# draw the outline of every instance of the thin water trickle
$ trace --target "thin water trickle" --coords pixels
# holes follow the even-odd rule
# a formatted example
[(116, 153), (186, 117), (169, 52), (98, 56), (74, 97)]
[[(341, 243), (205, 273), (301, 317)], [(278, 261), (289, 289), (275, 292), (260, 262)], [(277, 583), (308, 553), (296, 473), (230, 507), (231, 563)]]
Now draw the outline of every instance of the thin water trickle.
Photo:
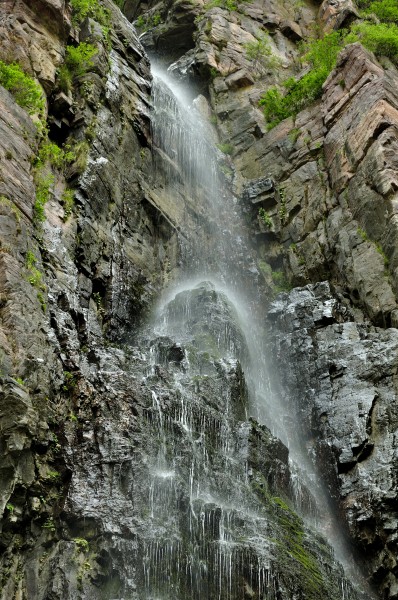
[[(184, 197), (188, 209), (194, 205), (198, 218), (198, 229), (203, 225), (207, 235), (192, 234), (192, 243), (186, 248), (179, 277), (162, 295), (146, 334), (150, 340), (149, 365), (143, 383), (151, 386), (151, 402), (147, 410), (147, 424), (150, 440), (146, 450), (147, 480), (142, 487), (147, 490), (148, 510), (143, 507), (141, 543), (143, 599), (181, 600), (188, 597), (195, 600), (240, 600), (244, 597), (275, 600), (281, 596), (278, 569), (275, 564), (280, 542), (273, 537), (281, 526), (277, 516), (275, 525), (261, 495), (274, 502), (273, 515), (277, 514), (276, 503), (263, 480), (253, 470), (249, 437), (256, 431), (248, 418), (264, 424), (289, 447), (292, 466), (288, 492), (295, 501), (296, 509), (311, 516), (324, 515), (327, 508), (314, 472), (300, 445), (286, 426), (286, 409), (272, 391), (266, 365), (259, 297), (258, 274), (243, 219), (219, 169), (220, 155), (212, 141), (211, 128), (201, 117), (188, 92), (157, 67), (153, 72), (153, 138), (157, 186), (172, 198)], [(348, 600), (357, 598), (341, 575), (341, 589)], [(256, 435), (268, 437), (271, 433), (260, 425)]]

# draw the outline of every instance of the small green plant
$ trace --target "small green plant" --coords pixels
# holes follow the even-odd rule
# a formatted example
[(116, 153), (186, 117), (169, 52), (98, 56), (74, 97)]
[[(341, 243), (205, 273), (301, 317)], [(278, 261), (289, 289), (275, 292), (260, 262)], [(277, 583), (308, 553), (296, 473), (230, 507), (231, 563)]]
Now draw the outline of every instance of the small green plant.
[(283, 271), (279, 270), (275, 270), (277, 271), (272, 271), (272, 279), (274, 286), (274, 290), (275, 294), (279, 294), (278, 293), (290, 291), (291, 287)]
[(258, 214), (261, 220), (265, 226), (269, 229), (271, 229), (273, 224), (270, 215), (266, 212), (264, 208), (260, 207), (259, 210)]
[(13, 95), (15, 100), (19, 105), (27, 110), (31, 114), (38, 114), (42, 117), (44, 114), (45, 102), (42, 90), (39, 84), (31, 77), (25, 73), (17, 63), (7, 64), (0, 60), (0, 85), (6, 89)]
[(64, 374), (64, 382), (62, 388), (63, 391), (68, 392), (72, 392), (75, 388), (77, 384), (77, 380), (76, 375), (71, 372), (67, 371), (64, 371), (63, 376)]
[(269, 36), (262, 32), (257, 32), (257, 40), (243, 45), (246, 52), (246, 57), (251, 63), (251, 67), (254, 73), (258, 75), (268, 70), (273, 71), (277, 69), (281, 65), (281, 61), (277, 56), (273, 54), (269, 41)]
[(155, 13), (152, 17), (152, 22), (155, 27), (161, 23), (162, 21), (161, 15), (159, 13)]
[(74, 147), (75, 159), (74, 163), (76, 170), (79, 174), (83, 173), (86, 168), (90, 149), (90, 146), (87, 140), (83, 140), (76, 143)]
[(62, 193), (61, 200), (64, 209), (64, 213), (63, 220), (65, 222), (68, 220), (72, 213), (74, 205), (74, 191), (71, 189), (67, 189)]
[(284, 119), (295, 115), (306, 106), (322, 95), (322, 86), (327, 77), (336, 64), (338, 54), (343, 46), (345, 39), (345, 32), (337, 31), (326, 35), (322, 39), (310, 41), (302, 46), (303, 60), (310, 64), (311, 70), (298, 80), (292, 77), (286, 80), (282, 86), (287, 90), (283, 93), (276, 87), (271, 87), (261, 99), (259, 103), (264, 109), (264, 115), (268, 122), (268, 129), (271, 129)]
[(98, 0), (70, 0), (73, 11), (73, 15), (72, 20), (74, 25), (78, 25), (88, 17), (91, 17), (104, 27), (109, 26), (110, 15), (108, 10), (105, 9), (100, 5)]
[(53, 480), (58, 480), (61, 476), (61, 475), (58, 471), (54, 470), (48, 470), (47, 472), (46, 479)]
[(223, 153), (229, 155), (233, 154), (234, 148), (231, 144), (227, 143), (220, 143), (222, 144), (217, 144), (217, 148)]
[(89, 71), (93, 67), (94, 63), (92, 59), (97, 54), (98, 50), (93, 44), (82, 42), (78, 46), (68, 45), (66, 48), (64, 64), (59, 67), (58, 72), (57, 84), (61, 90), (67, 93), (71, 90), (72, 84), (74, 77), (78, 77), (83, 75)]
[(70, 412), (68, 416), (68, 419), (72, 422), (78, 422), (78, 419), (76, 415), (72, 412)]
[(37, 292), (37, 297), (40, 303), (43, 312), (46, 312), (46, 304), (44, 294), (46, 287), (42, 280), (42, 274), (36, 266), (37, 260), (33, 252), (29, 251), (26, 253), (25, 265), (29, 273), (27, 278), (29, 282), (32, 286), (36, 288)]
[(220, 76), (220, 72), (214, 67), (210, 67), (209, 71), (210, 77), (211, 79), (215, 79), (215, 78)]
[(9, 503), (7, 503), (6, 506), (7, 511), (11, 514), (14, 512), (15, 508), (15, 506), (13, 504)]
[(205, 5), (205, 10), (207, 10), (218, 7), (230, 11), (236, 11), (238, 8), (238, 2), (235, 0), (209, 0)]
[(290, 130), (288, 134), (289, 139), (291, 140), (293, 144), (296, 143), (297, 140), (300, 135), (301, 131), (299, 128), (294, 128)]
[(39, 169), (35, 174), (36, 192), (36, 198), (33, 210), (33, 216), (35, 224), (37, 225), (45, 221), (45, 206), (50, 196), (52, 186), (53, 187), (55, 179), (53, 173), (45, 173), (43, 169)]
[(23, 379), (19, 377), (16, 377), (14, 378), (17, 383), (21, 386), (25, 386), (25, 383)]
[(98, 50), (93, 44), (83, 42), (76, 46), (69, 45), (66, 49), (65, 63), (70, 72), (73, 77), (82, 75), (89, 71), (94, 64), (92, 59), (97, 54)]
[(29, 272), (28, 280), (31, 285), (38, 288), (43, 288), (42, 279), (42, 275), (40, 271), (36, 267), (37, 260), (35, 256), (31, 250), (26, 253), (25, 265)]
[(134, 23), (137, 28), (141, 29), (147, 26), (147, 21), (142, 14), (136, 19), (135, 23)]
[(72, 150), (70, 145), (68, 143), (62, 148), (47, 138), (44, 138), (41, 143), (39, 148), (39, 152), (35, 162), (36, 168), (43, 168), (46, 163), (57, 169), (63, 169), (75, 159), (75, 154)]
[(74, 544), (75, 543), (78, 550), (82, 552), (87, 553), (89, 550), (89, 543), (86, 539), (77, 537), (75, 538), (73, 538)]
[(43, 528), (48, 530), (52, 532), (54, 532), (56, 531), (56, 527), (53, 518), (49, 518), (44, 522), (43, 527)]

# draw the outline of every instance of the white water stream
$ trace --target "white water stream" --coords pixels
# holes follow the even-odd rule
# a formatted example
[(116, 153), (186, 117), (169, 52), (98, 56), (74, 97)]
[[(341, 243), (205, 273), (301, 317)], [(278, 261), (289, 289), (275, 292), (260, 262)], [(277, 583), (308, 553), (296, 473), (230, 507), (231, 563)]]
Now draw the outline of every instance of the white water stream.
[[(198, 228), (182, 246), (183, 262), (178, 279), (165, 291), (153, 319), (154, 339), (170, 338), (185, 352), (181, 370), (174, 370), (172, 386), (175, 396), (159, 384), (159, 367), (164, 361), (156, 341), (152, 345), (146, 383), (153, 385), (150, 423), (155, 447), (148, 459), (149, 468), (147, 532), (142, 546), (145, 599), (240, 600), (244, 598), (280, 599), (280, 584), (272, 565), (270, 546), (278, 546), (278, 541), (270, 542), (269, 520), (252, 489), (251, 469), (248, 465), (249, 439), (251, 432), (250, 417), (265, 425), (289, 448), (291, 465), (290, 492), (297, 510), (312, 524), (323, 527), (341, 559), (351, 561), (329, 512), (327, 499), (305, 450), (286, 424), (287, 410), (272, 389), (266, 362), (262, 316), (258, 310), (261, 289), (249, 239), (245, 239), (246, 228), (236, 200), (228, 189), (219, 167), (220, 155), (214, 144), (211, 127), (201, 116), (188, 92), (158, 68), (154, 68), (153, 103), (153, 143), (162, 189), (158, 191), (176, 199), (183, 194), (188, 209), (193, 206), (199, 215)], [(238, 413), (228, 387), (209, 388), (212, 376), (226, 379), (240, 360), (248, 388), (248, 404)], [(358, 598), (345, 579), (341, 576), (341, 598), (352, 599)], [(200, 398), (208, 400), (216, 389), (220, 406), (203, 408)], [(204, 338), (193, 351), (188, 350), (196, 336)], [(198, 360), (210, 353), (211, 358), (198, 366)], [(206, 336), (196, 328), (201, 319)]]

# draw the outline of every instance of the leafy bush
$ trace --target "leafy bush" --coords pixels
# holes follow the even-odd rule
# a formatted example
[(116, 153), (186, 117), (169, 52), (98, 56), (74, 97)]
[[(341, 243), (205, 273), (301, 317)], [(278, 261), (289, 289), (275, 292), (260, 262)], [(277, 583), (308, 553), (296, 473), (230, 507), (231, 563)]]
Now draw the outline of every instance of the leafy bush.
[(65, 60), (64, 64), (59, 67), (58, 72), (58, 77), (57, 81), (59, 88), (65, 92), (68, 92), (71, 88), (73, 78), (84, 74), (89, 71), (94, 64), (92, 58), (97, 54), (98, 50), (93, 44), (87, 43), (81, 43), (77, 46), (68, 45), (66, 49)]
[(344, 32), (338, 31), (326, 35), (321, 39), (312, 41), (302, 46), (304, 54), (303, 59), (311, 65), (311, 70), (298, 80), (290, 78), (282, 84), (287, 90), (284, 95), (277, 87), (271, 87), (260, 100), (260, 105), (264, 107), (264, 115), (268, 122), (268, 129), (272, 128), (280, 122), (290, 116), (294, 116), (306, 106), (321, 96), (323, 84), (336, 63), (338, 54), (344, 44)]
[(76, 156), (74, 151), (72, 151), (71, 146), (67, 144), (62, 148), (57, 145), (57, 144), (46, 139), (40, 145), (38, 156), (36, 160), (35, 166), (41, 169), (45, 164), (49, 164), (57, 169), (62, 169), (75, 160)]
[(259, 32), (256, 37), (257, 37), (256, 41), (250, 42), (244, 45), (246, 53), (246, 58), (252, 62), (252, 67), (254, 72), (260, 73), (266, 70), (275, 70), (281, 63), (280, 59), (273, 54), (269, 41), (269, 35)]
[(398, 22), (398, 5), (396, 0), (377, 0), (372, 2), (362, 2), (361, 4), (365, 9), (364, 11), (365, 15), (373, 14), (377, 16), (381, 21), (386, 22)]
[(45, 102), (41, 87), (35, 80), (25, 73), (17, 63), (7, 64), (0, 60), (0, 84), (12, 94), (15, 100), (19, 105), (27, 110), (31, 114), (36, 113), (43, 114), (45, 106)]
[[(72, 20), (75, 25), (78, 25), (88, 17), (95, 19), (100, 25), (104, 26), (108, 26), (109, 22), (109, 15), (108, 11), (101, 6), (97, 0), (70, 0), (73, 11), (73, 15)], [(116, 4), (119, 5), (117, 1)]]
[[(397, 64), (398, 64), (398, 26), (392, 23), (388, 24), (384, 23), (376, 24), (368, 22), (364, 22), (353, 27), (353, 35), (357, 36), (359, 40), (365, 47), (373, 52), (377, 55), (385, 56), (389, 58)], [(349, 40), (349, 41), (353, 40), (352, 35)]]
[(86, 73), (94, 65), (92, 58), (98, 53), (97, 48), (92, 44), (83, 42), (76, 46), (67, 46), (65, 58), (65, 63), (72, 76), (80, 76)]

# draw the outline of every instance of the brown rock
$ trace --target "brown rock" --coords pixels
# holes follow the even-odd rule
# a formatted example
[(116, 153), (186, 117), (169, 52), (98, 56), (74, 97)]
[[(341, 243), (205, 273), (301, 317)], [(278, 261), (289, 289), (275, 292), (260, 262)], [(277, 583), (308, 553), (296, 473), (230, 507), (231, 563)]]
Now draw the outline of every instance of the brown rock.
[(331, 31), (340, 29), (344, 27), (348, 27), (354, 19), (359, 17), (359, 14), (352, 0), (324, 0), (320, 8), (318, 17), (324, 31), (328, 33)]

